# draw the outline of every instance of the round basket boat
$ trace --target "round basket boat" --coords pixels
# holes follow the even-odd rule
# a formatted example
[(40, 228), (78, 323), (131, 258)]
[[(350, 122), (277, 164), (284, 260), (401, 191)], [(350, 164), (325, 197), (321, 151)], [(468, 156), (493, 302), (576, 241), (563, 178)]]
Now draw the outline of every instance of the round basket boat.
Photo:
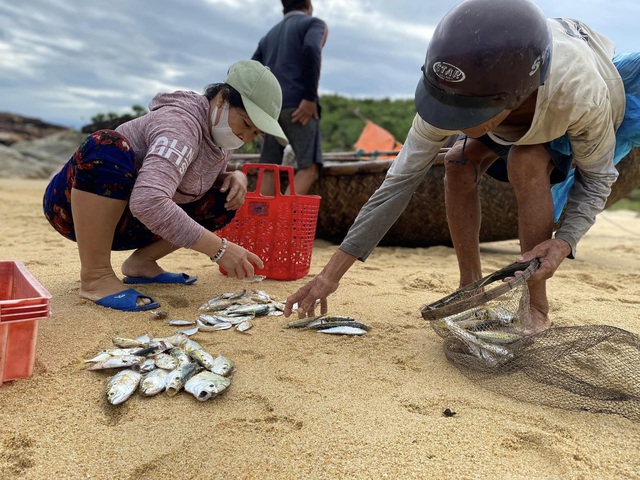
[[(327, 161), (322, 170), (320, 177), (309, 193), (318, 195), (322, 197), (315, 237), (338, 243), (343, 240), (361, 208), (382, 182), (393, 160), (364, 160), (366, 161), (337, 162)], [(438, 156), (435, 163), (414, 195), (406, 209), (380, 242), (380, 245), (392, 246), (423, 247), (438, 245), (451, 245), (444, 204), (444, 160), (445, 149)], [(516, 198), (511, 185), (484, 175), (479, 184), (482, 213), (480, 241), (484, 242), (514, 239), (518, 236), (518, 218)], [(640, 148), (635, 148), (616, 165), (620, 174), (607, 201), (607, 207), (623, 198), (640, 185)]]

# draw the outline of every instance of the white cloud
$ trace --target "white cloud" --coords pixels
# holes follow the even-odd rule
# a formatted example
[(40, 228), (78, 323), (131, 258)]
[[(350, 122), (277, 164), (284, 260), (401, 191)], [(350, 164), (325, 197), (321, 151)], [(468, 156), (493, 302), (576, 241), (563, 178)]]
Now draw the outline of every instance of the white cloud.
[[(146, 105), (157, 92), (182, 89), (201, 92), (207, 84), (223, 80), (230, 63), (251, 57), (259, 39), (282, 17), (282, 6), (278, 0), (155, 0), (147, 2), (121, 0), (72, 2), (67, 0), (0, 1), (0, 94), (3, 99), (0, 109), (67, 125), (80, 126), (96, 113), (108, 111), (128, 111), (133, 104)], [(413, 95), (429, 40), (440, 18), (458, 2), (454, 0), (313, 0), (314, 14), (328, 22), (329, 37), (323, 53), (321, 92), (334, 92), (355, 97), (380, 98), (409, 97)], [(615, 40), (621, 51), (640, 50), (637, 20), (640, 16), (640, 3), (634, 0), (584, 0), (578, 7), (573, 0), (537, 0), (547, 16), (570, 16), (578, 18)]]

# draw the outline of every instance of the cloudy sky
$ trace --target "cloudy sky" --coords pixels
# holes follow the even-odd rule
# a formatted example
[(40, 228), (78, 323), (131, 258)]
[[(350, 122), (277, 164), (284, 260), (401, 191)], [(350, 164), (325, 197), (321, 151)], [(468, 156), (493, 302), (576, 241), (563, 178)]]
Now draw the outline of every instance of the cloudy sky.
[[(280, 0), (0, 0), (0, 110), (19, 114), (74, 128), (90, 123), (91, 116), (101, 112), (126, 113), (135, 104), (146, 106), (156, 92), (190, 89), (201, 93), (207, 84), (222, 81), (229, 65), (238, 60), (250, 58), (261, 36), (283, 16)], [(455, 0), (313, 0), (314, 15), (326, 21), (329, 27), (329, 37), (323, 53), (321, 92), (364, 98), (407, 98), (413, 95), (429, 40), (438, 20), (459, 1)], [(620, 53), (640, 50), (640, 1), (634, 0), (537, 0), (538, 4), (548, 17), (566, 16), (579, 19), (613, 39)]]

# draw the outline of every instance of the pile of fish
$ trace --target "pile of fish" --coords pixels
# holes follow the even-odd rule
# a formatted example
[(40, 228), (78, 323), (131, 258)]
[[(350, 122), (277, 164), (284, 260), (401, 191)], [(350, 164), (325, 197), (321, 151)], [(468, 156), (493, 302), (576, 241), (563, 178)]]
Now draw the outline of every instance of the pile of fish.
[[(205, 302), (198, 307), (198, 317), (193, 320), (181, 320), (175, 319), (166, 321), (167, 325), (182, 327), (192, 327), (180, 332), (190, 335), (199, 331), (216, 331), (234, 328), (240, 332), (245, 332), (253, 326), (252, 322), (256, 317), (279, 316), (284, 314), (285, 304), (274, 299), (263, 290), (254, 289), (249, 292), (244, 289), (238, 292), (223, 293)], [(351, 317), (331, 315), (323, 315), (292, 322), (285, 328), (307, 328), (330, 334), (353, 335), (363, 335), (369, 330), (368, 326)], [(152, 312), (153, 318), (164, 319), (168, 317), (168, 313), (160, 311)], [(297, 311), (297, 304), (293, 305), (292, 311)]]
[(153, 396), (164, 392), (170, 396), (174, 396), (183, 389), (202, 402), (223, 392), (230, 385), (235, 366), (233, 362), (221, 355), (214, 357), (188, 335), (181, 331), (169, 337), (156, 338), (148, 334), (134, 339), (112, 338), (115, 348), (102, 350), (96, 357), (83, 361), (88, 365), (87, 370), (122, 369), (107, 381), (107, 399), (111, 404), (116, 405), (123, 403), (138, 389), (143, 396)]
[(349, 316), (325, 315), (307, 318), (294, 321), (286, 325), (286, 328), (305, 328), (315, 330), (319, 332), (328, 334), (351, 335), (361, 335), (366, 334), (371, 327)]
[(497, 366), (513, 358), (513, 354), (507, 346), (525, 337), (522, 331), (515, 328), (517, 317), (502, 306), (492, 307), (482, 306), (440, 319), (434, 327), (442, 335), (449, 333), (464, 343), (471, 354), (483, 360), (491, 366)]
[[(255, 289), (250, 292), (244, 289), (238, 292), (229, 292), (221, 294), (203, 303), (198, 309), (199, 315), (193, 320), (184, 320), (174, 319), (165, 321), (168, 325), (182, 327), (193, 327), (183, 332), (190, 334), (200, 331), (216, 331), (234, 328), (240, 332), (245, 332), (253, 326), (252, 320), (261, 316), (278, 316), (283, 315), (285, 307), (284, 303), (274, 300), (264, 291)], [(152, 317), (158, 319), (164, 319), (168, 317), (168, 313), (163, 311), (154, 311)]]

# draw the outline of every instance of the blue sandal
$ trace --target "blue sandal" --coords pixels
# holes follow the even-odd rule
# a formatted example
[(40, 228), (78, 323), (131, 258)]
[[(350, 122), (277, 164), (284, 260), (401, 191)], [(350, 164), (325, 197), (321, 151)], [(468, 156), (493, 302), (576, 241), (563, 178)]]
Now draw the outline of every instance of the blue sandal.
[[(134, 289), (128, 289), (118, 293), (112, 294), (95, 301), (97, 305), (122, 311), (142, 311), (160, 307), (160, 304), (152, 299), (152, 298), (142, 294)], [(148, 298), (152, 303), (141, 305), (137, 305), (138, 298)]]
[(192, 277), (185, 273), (176, 273), (164, 272), (154, 277), (124, 277), (123, 283), (128, 284), (148, 284), (152, 283), (171, 284), (182, 284), (189, 285), (195, 283), (198, 277)]

